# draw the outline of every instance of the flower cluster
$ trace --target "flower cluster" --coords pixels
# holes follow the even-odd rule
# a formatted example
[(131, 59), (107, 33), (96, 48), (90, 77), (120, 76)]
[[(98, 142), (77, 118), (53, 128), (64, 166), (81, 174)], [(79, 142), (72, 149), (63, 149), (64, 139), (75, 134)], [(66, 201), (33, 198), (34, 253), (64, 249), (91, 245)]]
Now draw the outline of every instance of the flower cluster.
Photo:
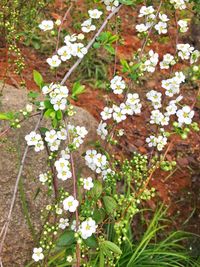
[(80, 225), (78, 230), (82, 238), (85, 239), (86, 239), (93, 235), (96, 231), (97, 227), (96, 223), (92, 218), (88, 218), (87, 220), (82, 222), (81, 225)]
[(84, 140), (83, 140), (86, 136), (88, 133), (88, 132), (84, 126), (75, 126), (70, 124), (69, 123), (67, 127), (71, 138), (70, 142), (75, 148), (79, 148), (81, 144), (82, 144)]
[[(74, 34), (72, 35), (66, 35), (64, 39), (65, 45), (58, 49), (57, 54), (58, 52), (58, 55), (54, 55), (50, 58), (47, 59), (47, 63), (52, 67), (58, 67), (61, 63), (61, 61), (65, 61), (70, 59), (73, 55), (75, 57), (82, 58), (86, 53), (87, 55), (87, 48), (82, 44), (84, 43), (76, 42), (77, 40), (81, 40), (85, 37), (84, 36), (83, 34), (77, 34), (79, 35)], [(59, 57), (60, 55), (60, 59)]]
[(172, 97), (175, 95), (173, 94), (178, 94), (180, 92), (180, 88), (181, 82), (182, 84), (185, 80), (185, 75), (181, 72), (175, 72), (175, 76), (169, 79), (163, 80), (162, 81), (162, 87), (166, 90), (165, 93), (167, 96)]
[(163, 69), (169, 69), (169, 67), (175, 65), (176, 61), (175, 62), (174, 56), (168, 53), (163, 56), (163, 61), (160, 62), (160, 68)]
[(60, 218), (58, 227), (63, 230), (67, 227), (69, 226), (69, 219)]
[(97, 10), (99, 9), (93, 9), (95, 10), (90, 10), (88, 11), (90, 18), (84, 21), (81, 25), (82, 28), (81, 28), (84, 33), (88, 33), (92, 31), (95, 31), (96, 30), (96, 26), (92, 24), (92, 19), (99, 19), (103, 13), (104, 12)]
[(186, 20), (180, 20), (179, 19), (178, 24), (180, 28), (180, 32), (184, 33), (187, 32), (188, 28), (188, 25)]
[(190, 44), (186, 43), (188, 44), (177, 44), (178, 55), (182, 60), (186, 60), (190, 59), (190, 57), (194, 50), (194, 47), (190, 46)]
[(157, 52), (156, 54), (153, 50), (150, 50), (148, 54), (149, 54), (149, 59), (147, 59), (141, 67), (144, 71), (150, 72), (152, 73), (154, 72), (159, 60), (159, 56)]
[(57, 177), (59, 178), (57, 179), (60, 179), (64, 181), (72, 177), (71, 169), (70, 167), (70, 163), (67, 159), (61, 158), (56, 161), (55, 162), (55, 166), (58, 173)]
[(153, 24), (155, 20), (156, 16), (153, 14), (155, 11), (153, 7), (154, 6), (147, 6), (149, 7), (143, 6), (142, 6), (139, 12), (139, 17), (145, 17), (145, 25), (144, 23), (136, 25), (136, 30), (139, 32), (146, 32)]
[(166, 14), (159, 13), (159, 18), (160, 20), (154, 27), (158, 33), (159, 34), (166, 34), (167, 32), (167, 21), (169, 21), (169, 19)]
[(47, 95), (48, 94), (50, 98), (50, 102), (53, 106), (54, 110), (63, 110), (66, 108), (67, 100), (68, 95), (69, 91), (67, 87), (68, 86), (63, 86), (59, 84), (50, 84), (49, 86), (45, 85), (42, 89), (43, 94)]
[(108, 165), (108, 162), (106, 156), (100, 153), (96, 153), (98, 152), (95, 150), (87, 150), (86, 153), (85, 157), (86, 165), (92, 170), (99, 174), (103, 172), (102, 171), (106, 169)]
[(189, 2), (189, 0), (170, 0), (170, 3), (173, 4), (174, 8), (176, 9), (180, 9), (181, 10), (186, 9), (186, 2)]
[(103, 0), (103, 1), (106, 6), (106, 10), (109, 11), (114, 11), (115, 8), (119, 6), (119, 1), (117, 0)]
[(34, 131), (30, 132), (30, 134), (26, 135), (25, 138), (26, 141), (28, 146), (34, 146), (34, 150), (37, 152), (38, 152), (44, 149), (44, 143), (40, 134), (38, 134)]
[(118, 76), (116, 76), (111, 80), (111, 84), (110, 86), (113, 91), (114, 94), (122, 94), (124, 89), (125, 89), (126, 85), (125, 86), (125, 81), (121, 78), (123, 77), (116, 75)]
[(157, 136), (157, 137), (153, 135), (149, 136), (151, 137), (146, 138), (146, 142), (147, 142), (149, 147), (156, 147), (158, 151), (162, 151), (164, 147), (167, 143), (167, 137), (162, 135)]

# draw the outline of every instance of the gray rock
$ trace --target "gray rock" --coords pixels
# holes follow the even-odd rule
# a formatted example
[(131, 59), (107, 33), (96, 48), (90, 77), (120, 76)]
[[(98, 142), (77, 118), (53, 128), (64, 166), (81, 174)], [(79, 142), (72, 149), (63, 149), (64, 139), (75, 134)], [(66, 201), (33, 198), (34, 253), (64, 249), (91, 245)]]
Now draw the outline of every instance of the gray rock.
[[(12, 130), (0, 140), (1, 151), (0, 156), (0, 231), (4, 223), (10, 206), (10, 205), (19, 165), (25, 146), (24, 136), (34, 129), (37, 120), (36, 116), (22, 124), (21, 128), (17, 130)], [(46, 153), (44, 151), (37, 153), (30, 147), (20, 185), (20, 193), (24, 192), (26, 199), (26, 204), (31, 219), (37, 234), (41, 229), (40, 210), (53, 200), (47, 196), (47, 190), (38, 182), (38, 175), (47, 170), (46, 161)], [(5, 244), (3, 254), (3, 263), (5, 267), (12, 267), (25, 266), (25, 263), (31, 259), (32, 249), (34, 245), (32, 236), (24, 215), (21, 198), (19, 192), (18, 193), (13, 214)], [(90, 142), (96, 140), (96, 134), (97, 122), (89, 113), (81, 108), (75, 107), (76, 115), (71, 119), (71, 123), (75, 125), (85, 126), (89, 132), (84, 143), (80, 148), (78, 152), (74, 155), (74, 159), (77, 173), (81, 173), (86, 176), (90, 175), (90, 171), (85, 167), (83, 159), (81, 155), (90, 146)], [(21, 110), (27, 103), (27, 92), (24, 88), (20, 90), (8, 85), (6, 85), (3, 91), (3, 95), (0, 100), (0, 112)], [(0, 122), (0, 132), (5, 126), (5, 122)], [(69, 192), (70, 187), (67, 180), (64, 185)], [(44, 119), (40, 125), (45, 126), (49, 125)], [(40, 193), (35, 197), (39, 187), (42, 188)]]

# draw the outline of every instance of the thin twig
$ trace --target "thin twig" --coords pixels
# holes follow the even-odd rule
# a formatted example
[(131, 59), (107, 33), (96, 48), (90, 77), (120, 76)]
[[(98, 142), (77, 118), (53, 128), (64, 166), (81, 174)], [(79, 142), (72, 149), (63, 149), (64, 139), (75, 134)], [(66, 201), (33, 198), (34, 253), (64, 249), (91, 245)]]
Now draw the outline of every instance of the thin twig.
[[(25, 162), (26, 157), (28, 152), (29, 146), (27, 145), (26, 147), (21, 161), (19, 170), (15, 184), (14, 191), (13, 190), (13, 195), (9, 211), (6, 221), (4, 224), (3, 229), (4, 227), (4, 231), (2, 231), (2, 238), (0, 244), (0, 262), (2, 266), (2, 259), (1, 261), (2, 255), (2, 253), (3, 247), (8, 230), (11, 219), (11, 217), (14, 206), (16, 200), (18, 187), (21, 176)], [(43, 115), (43, 113), (42, 112), (39, 118), (35, 127), (34, 131), (37, 131), (38, 128), (42, 119)]]
[(60, 36), (60, 35), (64, 21), (65, 21), (72, 7), (72, 3), (66, 12), (63, 18), (59, 27), (57, 39), (56, 48), (56, 52), (57, 52), (59, 44)]

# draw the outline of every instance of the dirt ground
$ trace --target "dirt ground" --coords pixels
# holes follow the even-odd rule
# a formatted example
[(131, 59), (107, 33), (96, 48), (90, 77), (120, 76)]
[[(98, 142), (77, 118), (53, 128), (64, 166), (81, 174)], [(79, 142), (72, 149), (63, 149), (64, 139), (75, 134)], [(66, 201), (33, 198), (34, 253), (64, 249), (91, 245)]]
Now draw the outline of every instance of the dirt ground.
[[(151, 207), (155, 206), (159, 199), (170, 206), (170, 213), (176, 227), (191, 231), (200, 234), (200, 135), (197, 133), (191, 133), (186, 141), (179, 138), (175, 138), (167, 156), (168, 160), (177, 160), (177, 170), (173, 173), (157, 171), (150, 184), (155, 187), (158, 193), (158, 198), (148, 203)], [(12, 67), (8, 66), (7, 51), (5, 47), (0, 49), (0, 80), (19, 88), (23, 79), (28, 90), (38, 90), (33, 81), (32, 73), (34, 69), (38, 70), (45, 77), (45, 81), (51, 81), (51, 73), (48, 72), (48, 66), (45, 62), (47, 55), (40, 54), (30, 47), (26, 47), (21, 44), (21, 50), (25, 60), (25, 68), (20, 78), (15, 74)], [(125, 123), (122, 123), (120, 127), (125, 129), (125, 135), (120, 141), (120, 145), (118, 145), (115, 154), (118, 155), (130, 156), (132, 152), (136, 151), (149, 155), (151, 151), (145, 143), (146, 136), (154, 129), (149, 124), (148, 108), (143, 99), (143, 110), (141, 114), (128, 119)], [(141, 41), (137, 36), (134, 26), (136, 22), (136, 11), (123, 7), (119, 14), (122, 20), (122, 26), (121, 33), (124, 40), (124, 45), (117, 45), (116, 52), (116, 70), (121, 71), (120, 59), (131, 59), (129, 56), (141, 46)], [(105, 105), (106, 100), (110, 97), (115, 97), (103, 90), (91, 87), (89, 84), (85, 83), (86, 87), (86, 92), (79, 97), (78, 101), (73, 103), (87, 110), (98, 120), (101, 119), (99, 115)], [(144, 99), (145, 93), (151, 89), (160, 90), (161, 80), (165, 77), (169, 77), (169, 72), (163, 71), (143, 80), (141, 85), (134, 84), (134, 90), (139, 93), (141, 98)], [(184, 96), (185, 101), (189, 106), (194, 104), (195, 116), (194, 121), (199, 122), (199, 115), (200, 108), (196, 100), (198, 88), (198, 81), (196, 86), (187, 83), (182, 87), (181, 92)], [(175, 39), (176, 30), (173, 26), (169, 29), (171, 38), (170, 42), (164, 44), (156, 40), (150, 47), (159, 53), (161, 59), (164, 53), (174, 53)], [(61, 5), (62, 1), (56, 1), (56, 8), (59, 9), (59, 15), (64, 13)], [(182, 69), (188, 66), (181, 64), (177, 64), (174, 70)], [(58, 78), (62, 77), (65, 70), (62, 70), (57, 74)], [(55, 17), (55, 7), (48, 11)], [(113, 65), (108, 71), (111, 78), (113, 71)], [(84, 11), (84, 6), (80, 4), (78, 8)]]

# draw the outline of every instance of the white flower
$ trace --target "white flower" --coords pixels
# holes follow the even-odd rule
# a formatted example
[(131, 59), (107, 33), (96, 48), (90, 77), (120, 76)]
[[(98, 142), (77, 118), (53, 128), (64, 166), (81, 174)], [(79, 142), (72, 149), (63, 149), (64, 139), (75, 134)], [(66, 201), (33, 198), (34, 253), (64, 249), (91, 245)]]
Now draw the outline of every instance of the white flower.
[(81, 24), (82, 28), (82, 31), (86, 33), (88, 33), (92, 31), (95, 31), (96, 30), (96, 26), (94, 25), (92, 25), (92, 19), (91, 18), (85, 21)]
[(175, 9), (179, 9), (182, 10), (186, 8), (186, 6), (185, 2), (188, 2), (190, 0), (170, 0), (170, 3), (173, 4)]
[(73, 56), (76, 56), (80, 58), (83, 58), (86, 53), (87, 55), (87, 50), (82, 43), (76, 43), (75, 45), (74, 43), (74, 48), (72, 52)]
[(99, 153), (96, 155), (95, 156), (93, 162), (94, 162), (96, 166), (101, 168), (105, 166), (107, 164), (107, 160), (106, 156)]
[(174, 56), (168, 53), (163, 56), (163, 60), (164, 61), (160, 62), (160, 68), (163, 69), (170, 69), (168, 68), (176, 63), (174, 59)]
[(47, 173), (43, 173), (39, 175), (39, 181), (44, 184), (48, 179), (48, 174)]
[(52, 57), (47, 59), (47, 63), (52, 67), (58, 67), (61, 63), (61, 61), (57, 55), (53, 55)]
[(59, 129), (61, 130), (57, 132), (57, 138), (61, 140), (66, 140), (67, 138), (67, 130), (65, 128), (61, 128), (63, 129)]
[(194, 115), (194, 111), (192, 110), (191, 109), (189, 106), (185, 106), (181, 109), (179, 109), (176, 113), (176, 114), (178, 118), (179, 125), (182, 126), (183, 123), (187, 124), (187, 125), (192, 123), (192, 119)]
[(152, 135), (146, 138), (146, 142), (147, 142), (149, 147), (155, 147), (157, 143), (157, 138), (154, 136)]
[(78, 39), (77, 38), (76, 34), (72, 34), (74, 35), (69, 35), (65, 36), (64, 41), (66, 45), (72, 45), (70, 44), (74, 42)]
[(83, 186), (85, 190), (91, 190), (89, 189), (93, 188), (94, 184), (92, 178), (90, 177), (86, 178), (83, 180), (84, 185)]
[(60, 218), (58, 227), (63, 230), (67, 227), (69, 226), (69, 219)]
[(200, 56), (200, 52), (197, 50), (196, 50), (192, 52), (190, 60), (190, 64), (193, 64), (197, 62)]
[(164, 147), (167, 143), (167, 138), (165, 136), (159, 135), (161, 136), (158, 136), (156, 141), (157, 143), (157, 147), (158, 151), (162, 151)]
[(159, 34), (166, 34), (167, 32), (167, 23), (165, 22), (159, 21), (161, 22), (159, 22), (154, 26), (156, 30), (157, 30)]
[(155, 71), (155, 68), (158, 62), (159, 58), (158, 54), (156, 53), (152, 50), (149, 51), (149, 56), (150, 58), (144, 62), (143, 66), (142, 66), (144, 70), (144, 71), (151, 72), (151, 73)]
[(136, 26), (136, 30), (139, 32), (146, 32), (147, 31), (149, 27), (146, 25), (142, 23), (143, 24), (137, 24)]
[(55, 111), (60, 110), (64, 110), (66, 107), (67, 100), (63, 98), (61, 100), (60, 97), (54, 97), (56, 98), (52, 98), (50, 101), (52, 105), (53, 104), (54, 109)]
[(139, 17), (147, 16), (153, 13), (154, 13), (155, 10), (154, 10), (153, 6), (147, 6), (149, 7), (143, 6), (142, 6), (139, 12)]
[(96, 232), (96, 230), (97, 226), (95, 221), (91, 218), (86, 219), (88, 220), (82, 222), (79, 228), (79, 232), (80, 232), (82, 238), (85, 239), (90, 238), (88, 237), (92, 236), (92, 234)]
[(73, 258), (70, 254), (68, 257), (67, 255), (66, 261), (70, 263), (73, 261)]
[(108, 130), (106, 129), (107, 125), (108, 124), (104, 123), (101, 121), (98, 126), (97, 130), (97, 134), (101, 136), (102, 140), (106, 140), (105, 139), (108, 134)]
[(31, 133), (25, 136), (25, 140), (27, 141), (27, 145), (29, 146), (33, 146), (37, 145), (37, 144), (41, 139), (41, 135), (36, 133), (37, 132), (31, 131), (33, 132), (29, 132)]
[(83, 40), (85, 38), (84, 34), (81, 33), (77, 35), (77, 37), (79, 40)]
[(33, 106), (31, 104), (27, 104), (26, 106), (26, 110), (29, 114), (30, 113), (33, 111)]
[(159, 13), (159, 17), (162, 22), (166, 22), (170, 20), (169, 19), (166, 14), (163, 14)]
[(57, 134), (55, 130), (53, 129), (49, 131), (46, 131), (45, 134), (45, 141), (49, 143), (52, 143), (57, 140)]
[(123, 113), (120, 107), (116, 106), (114, 106), (113, 109), (113, 119), (118, 123), (119, 123), (124, 120), (126, 119), (126, 115), (124, 114)]
[(52, 151), (57, 151), (59, 148), (61, 142), (62, 141), (58, 140), (53, 141), (55, 142), (49, 143), (50, 149)]
[(177, 44), (177, 49), (179, 52), (178, 51), (178, 55), (182, 60), (186, 59), (186, 60), (190, 58), (190, 56), (192, 53), (194, 49), (194, 47), (193, 47), (188, 44)]
[(34, 248), (33, 251), (32, 259), (36, 262), (37, 262), (44, 259), (43, 249), (40, 247), (38, 248)]
[(44, 31), (52, 30), (54, 25), (53, 22), (54, 21), (48, 20), (44, 20), (40, 23), (42, 24), (39, 24), (39, 28)]
[(106, 6), (106, 10), (109, 11), (114, 11), (116, 7), (120, 6), (119, 5), (119, 1), (117, 0), (103, 0), (103, 1)]
[(105, 107), (101, 113), (102, 120), (107, 120), (111, 118), (112, 116), (113, 109), (108, 107)]
[(61, 60), (64, 61), (65, 61), (71, 58), (71, 54), (69, 48), (69, 46), (64, 46), (60, 48), (59, 48), (57, 52), (59, 56), (60, 55), (61, 56)]
[(188, 25), (186, 20), (180, 20), (179, 19), (178, 24), (180, 27), (180, 32), (184, 33), (187, 32), (188, 28)]
[(75, 212), (79, 204), (78, 200), (74, 199), (74, 197), (72, 196), (68, 196), (70, 197), (65, 198), (63, 202), (64, 211), (65, 210), (71, 212)]
[(56, 214), (61, 215), (63, 211), (61, 208), (57, 207), (56, 208), (55, 212), (56, 210)]
[(97, 153), (97, 151), (95, 150), (87, 150), (86, 153), (85, 158), (86, 162), (91, 163), (93, 163), (93, 161)]
[(115, 76), (111, 81), (111, 85), (110, 86), (114, 93), (115, 94), (122, 94), (124, 89), (125, 89), (125, 81), (121, 79), (123, 78), (119, 76)]
[(103, 13), (104, 12), (97, 10), (99, 9), (93, 9), (95, 10), (90, 10), (88, 11), (90, 18), (95, 19), (99, 19)]
[(56, 25), (59, 26), (61, 25), (62, 21), (59, 19), (58, 18), (55, 22)]

